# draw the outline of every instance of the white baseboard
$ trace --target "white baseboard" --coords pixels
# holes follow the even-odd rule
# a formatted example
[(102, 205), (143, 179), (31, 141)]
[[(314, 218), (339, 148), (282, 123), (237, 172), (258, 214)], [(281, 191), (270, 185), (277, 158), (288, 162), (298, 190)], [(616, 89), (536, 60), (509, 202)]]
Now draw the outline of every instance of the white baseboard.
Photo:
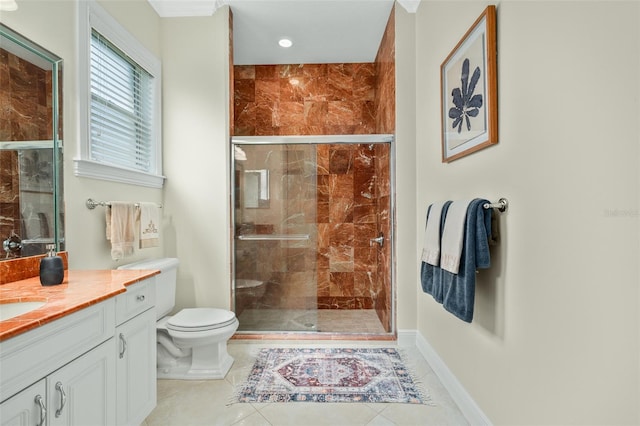
[(407, 346), (411, 347), (416, 346), (417, 334), (417, 330), (398, 330), (397, 335), (397, 342), (398, 346), (403, 347), (403, 346), (407, 347)]
[(421, 354), (429, 364), (462, 412), (471, 425), (476, 426), (491, 426), (492, 424), (488, 417), (485, 415), (477, 404), (440, 357), (435, 350), (420, 333), (415, 330), (398, 330), (398, 346), (411, 346), (415, 344)]

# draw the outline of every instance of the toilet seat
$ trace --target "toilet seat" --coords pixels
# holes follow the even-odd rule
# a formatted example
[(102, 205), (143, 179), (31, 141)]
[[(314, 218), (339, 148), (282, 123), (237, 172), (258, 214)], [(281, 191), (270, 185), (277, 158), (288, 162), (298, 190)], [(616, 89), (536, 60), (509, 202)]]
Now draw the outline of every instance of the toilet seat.
[(168, 330), (183, 332), (195, 332), (211, 330), (227, 327), (233, 324), (237, 321), (234, 312), (222, 309), (210, 308), (188, 308), (181, 311), (167, 320), (166, 325)]

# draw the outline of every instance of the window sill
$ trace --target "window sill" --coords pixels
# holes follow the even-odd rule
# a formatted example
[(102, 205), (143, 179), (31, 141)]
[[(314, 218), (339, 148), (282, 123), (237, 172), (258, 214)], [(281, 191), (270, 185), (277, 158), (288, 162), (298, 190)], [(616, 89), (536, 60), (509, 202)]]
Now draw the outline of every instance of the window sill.
[(162, 188), (166, 177), (164, 176), (130, 170), (88, 160), (78, 159), (74, 159), (74, 172), (75, 176), (89, 178), (104, 180), (154, 188)]

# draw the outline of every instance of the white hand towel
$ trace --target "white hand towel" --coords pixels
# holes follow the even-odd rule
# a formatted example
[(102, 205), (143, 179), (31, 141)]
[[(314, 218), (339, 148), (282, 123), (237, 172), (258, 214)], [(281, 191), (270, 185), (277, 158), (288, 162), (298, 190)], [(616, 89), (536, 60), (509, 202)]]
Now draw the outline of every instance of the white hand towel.
[(109, 207), (106, 208), (106, 237), (111, 243), (111, 255), (113, 260), (119, 260), (133, 254), (135, 237), (135, 214), (136, 212), (134, 203), (120, 202), (111, 202)]
[(441, 258), (440, 267), (454, 274), (458, 273), (464, 237), (464, 231), (468, 206), (472, 200), (452, 201), (448, 209), (445, 221), (441, 245)]
[(160, 216), (159, 209), (155, 203), (139, 203), (140, 221), (140, 239), (139, 244), (141, 249), (159, 246), (159, 224)]
[(429, 264), (435, 266), (439, 266), (440, 258), (440, 226), (442, 209), (444, 204), (442, 201), (431, 205), (428, 215), (425, 228), (423, 250), (421, 260)]

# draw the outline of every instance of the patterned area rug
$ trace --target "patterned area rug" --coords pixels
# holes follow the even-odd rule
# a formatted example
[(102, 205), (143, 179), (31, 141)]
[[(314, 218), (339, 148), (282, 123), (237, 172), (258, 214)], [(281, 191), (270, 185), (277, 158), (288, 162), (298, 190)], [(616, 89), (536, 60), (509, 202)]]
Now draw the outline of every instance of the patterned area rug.
[(355, 349), (333, 348), (316, 349), (310, 348), (261, 349), (249, 376), (238, 392), (237, 402), (351, 402), (427, 404), (429, 400), (415, 382), (396, 349), (390, 348), (365, 348)]

